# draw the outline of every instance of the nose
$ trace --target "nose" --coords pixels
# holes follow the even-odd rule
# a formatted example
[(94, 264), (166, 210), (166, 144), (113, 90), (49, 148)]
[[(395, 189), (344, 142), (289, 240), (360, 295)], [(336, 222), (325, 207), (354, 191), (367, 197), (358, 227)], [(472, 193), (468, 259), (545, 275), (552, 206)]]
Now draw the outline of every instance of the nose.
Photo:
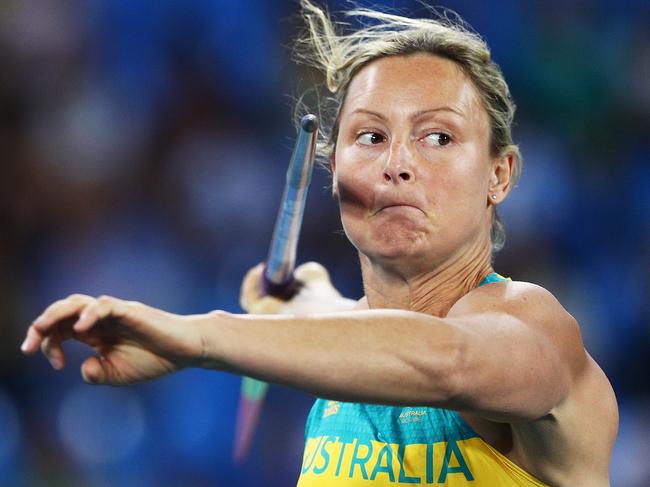
[(383, 177), (386, 182), (400, 183), (405, 182), (415, 182), (415, 174), (411, 167), (411, 158), (407, 148), (404, 144), (394, 141), (391, 145), (390, 150), (386, 164), (383, 170)]
[(396, 182), (402, 181), (407, 182), (414, 180), (414, 173), (410, 170), (394, 170), (389, 167), (384, 172), (384, 180), (387, 182), (393, 181)]

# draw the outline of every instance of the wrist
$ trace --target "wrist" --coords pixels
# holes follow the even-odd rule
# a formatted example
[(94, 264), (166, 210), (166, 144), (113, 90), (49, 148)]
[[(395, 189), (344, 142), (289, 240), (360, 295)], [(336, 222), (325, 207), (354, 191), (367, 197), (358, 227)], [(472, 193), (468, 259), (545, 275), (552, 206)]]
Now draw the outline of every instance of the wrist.
[(188, 355), (187, 367), (193, 367), (211, 369), (223, 369), (223, 363), (221, 355), (219, 352), (219, 344), (220, 328), (224, 322), (231, 314), (221, 310), (216, 310), (205, 314), (189, 316), (190, 324), (194, 331), (194, 342), (192, 346), (192, 352)]

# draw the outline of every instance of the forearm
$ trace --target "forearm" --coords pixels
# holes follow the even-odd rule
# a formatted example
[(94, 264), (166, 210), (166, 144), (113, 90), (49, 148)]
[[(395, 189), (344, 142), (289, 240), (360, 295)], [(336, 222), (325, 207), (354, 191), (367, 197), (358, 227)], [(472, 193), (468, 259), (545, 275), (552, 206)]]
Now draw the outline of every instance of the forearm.
[(396, 404), (439, 404), (450, 398), (452, 378), (459, 352), (458, 334), (442, 320), (417, 313), (394, 310), (372, 310), (314, 315), (295, 317), (283, 315), (235, 315), (222, 312), (214, 312), (199, 318), (203, 343), (202, 366), (225, 370), (292, 387), (326, 398), (350, 401)]

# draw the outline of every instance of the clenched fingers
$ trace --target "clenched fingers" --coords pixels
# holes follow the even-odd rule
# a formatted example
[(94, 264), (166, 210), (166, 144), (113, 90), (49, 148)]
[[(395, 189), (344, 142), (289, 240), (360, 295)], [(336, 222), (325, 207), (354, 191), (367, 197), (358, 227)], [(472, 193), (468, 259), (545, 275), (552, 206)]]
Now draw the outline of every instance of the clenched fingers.
[(263, 294), (262, 292), (260, 283), (264, 269), (264, 264), (260, 263), (248, 271), (245, 276), (242, 283), (240, 295), (240, 305), (245, 311), (249, 312), (254, 303), (261, 298)]
[(325, 267), (319, 263), (315, 262), (308, 262), (299, 266), (295, 269), (294, 276), (296, 280), (306, 284), (319, 281), (330, 283), (330, 278), (329, 273)]

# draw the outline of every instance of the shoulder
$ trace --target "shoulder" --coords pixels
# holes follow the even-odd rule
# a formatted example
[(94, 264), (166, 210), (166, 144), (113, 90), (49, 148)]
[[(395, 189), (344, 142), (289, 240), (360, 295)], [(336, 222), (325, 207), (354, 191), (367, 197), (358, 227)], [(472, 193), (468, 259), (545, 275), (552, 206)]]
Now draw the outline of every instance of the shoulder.
[(536, 335), (542, 340), (550, 340), (564, 359), (569, 361), (573, 367), (579, 368), (587, 362), (579, 323), (564, 307), (553, 294), (541, 286), (532, 283), (519, 281), (501, 281), (480, 286), (464, 296), (454, 304), (447, 315), (450, 319), (471, 315), (482, 315), (501, 316), (519, 328)]
[(485, 312), (496, 311), (532, 318), (544, 322), (561, 322), (566, 325), (574, 327), (578, 326), (576, 321), (560, 303), (551, 292), (536, 284), (519, 281), (500, 281), (481, 286), (471, 291), (456, 302), (449, 311), (448, 317)]
[(475, 312), (480, 310), (485, 311), (491, 309), (512, 309), (523, 307), (531, 311), (538, 309), (542, 309), (547, 312), (556, 312), (568, 315), (568, 313), (551, 292), (540, 286), (532, 283), (520, 281), (512, 281), (508, 280), (485, 284), (471, 291), (456, 302), (449, 313), (458, 314)]

